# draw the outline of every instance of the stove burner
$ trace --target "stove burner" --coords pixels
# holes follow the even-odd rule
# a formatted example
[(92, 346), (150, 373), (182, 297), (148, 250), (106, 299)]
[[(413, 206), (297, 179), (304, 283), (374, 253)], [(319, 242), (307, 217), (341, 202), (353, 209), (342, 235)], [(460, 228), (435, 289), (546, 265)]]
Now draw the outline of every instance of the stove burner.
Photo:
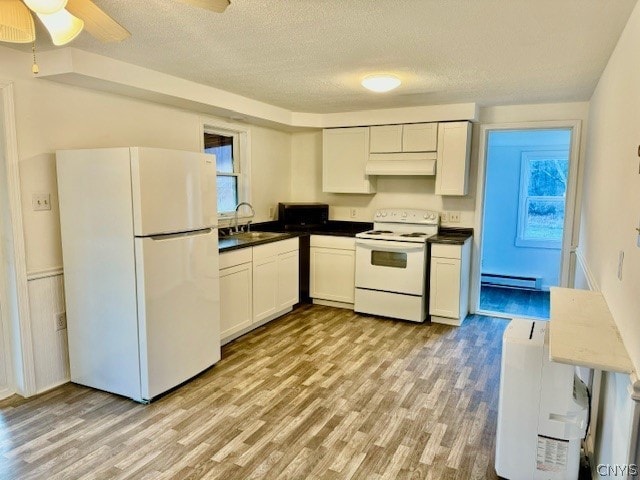
[(424, 233), (420, 232), (413, 232), (409, 233), (405, 233), (400, 235), (400, 236), (405, 237), (413, 237), (411, 238), (420, 237), (424, 237), (425, 235)]
[(380, 235), (387, 234), (391, 234), (394, 232), (387, 230), (372, 230), (374, 231), (366, 232), (366, 233), (370, 235)]

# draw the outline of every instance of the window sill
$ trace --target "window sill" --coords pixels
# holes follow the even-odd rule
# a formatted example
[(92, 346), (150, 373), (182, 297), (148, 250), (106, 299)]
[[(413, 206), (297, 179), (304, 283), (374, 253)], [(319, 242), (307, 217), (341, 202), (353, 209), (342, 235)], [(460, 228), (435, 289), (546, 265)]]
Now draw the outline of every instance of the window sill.
[(561, 250), (562, 245), (561, 241), (543, 240), (534, 240), (530, 239), (516, 238), (515, 243), (515, 247), (531, 248), (546, 249)]

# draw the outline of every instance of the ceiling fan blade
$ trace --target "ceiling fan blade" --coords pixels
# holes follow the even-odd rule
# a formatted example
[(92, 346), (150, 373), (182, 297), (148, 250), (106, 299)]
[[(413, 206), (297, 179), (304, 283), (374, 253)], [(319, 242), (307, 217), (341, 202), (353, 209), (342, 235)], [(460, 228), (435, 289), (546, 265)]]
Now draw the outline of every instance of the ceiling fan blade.
[(183, 3), (191, 5), (210, 10), (215, 12), (220, 13), (224, 12), (226, 8), (230, 5), (230, 0), (176, 0)]
[(103, 42), (118, 42), (130, 37), (131, 34), (90, 0), (69, 0), (66, 7), (69, 12), (83, 20), (87, 31), (89, 33), (97, 39)]

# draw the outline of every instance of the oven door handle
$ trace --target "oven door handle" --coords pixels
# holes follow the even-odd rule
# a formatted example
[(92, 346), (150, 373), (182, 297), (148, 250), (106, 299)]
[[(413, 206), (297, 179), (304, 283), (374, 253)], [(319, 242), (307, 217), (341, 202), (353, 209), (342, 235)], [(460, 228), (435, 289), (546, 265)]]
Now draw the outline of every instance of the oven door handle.
[(356, 246), (364, 247), (381, 251), (388, 251), (404, 253), (415, 251), (424, 251), (424, 243), (414, 243), (404, 242), (400, 245), (396, 244), (400, 242), (370, 240), (356, 239)]

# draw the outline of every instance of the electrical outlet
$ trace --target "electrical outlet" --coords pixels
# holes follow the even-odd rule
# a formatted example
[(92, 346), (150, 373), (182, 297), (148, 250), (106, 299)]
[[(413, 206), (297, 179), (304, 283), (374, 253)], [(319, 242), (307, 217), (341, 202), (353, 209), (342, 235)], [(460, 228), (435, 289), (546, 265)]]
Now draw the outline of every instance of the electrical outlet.
[(356, 218), (357, 214), (357, 209), (355, 208), (351, 208), (350, 211), (350, 217), (352, 218)]
[(57, 313), (55, 318), (56, 324), (56, 330), (62, 330), (67, 328), (67, 325), (66, 312), (59, 312), (61, 313)]
[(51, 210), (50, 199), (50, 194), (46, 193), (47, 194), (32, 194), (32, 206), (34, 211)]
[(441, 223), (448, 223), (449, 221), (449, 213), (445, 211), (442, 211), (440, 215), (440, 219)]
[(454, 212), (449, 212), (449, 222), (452, 223), (460, 223), (460, 212), (456, 211), (452, 211)]

